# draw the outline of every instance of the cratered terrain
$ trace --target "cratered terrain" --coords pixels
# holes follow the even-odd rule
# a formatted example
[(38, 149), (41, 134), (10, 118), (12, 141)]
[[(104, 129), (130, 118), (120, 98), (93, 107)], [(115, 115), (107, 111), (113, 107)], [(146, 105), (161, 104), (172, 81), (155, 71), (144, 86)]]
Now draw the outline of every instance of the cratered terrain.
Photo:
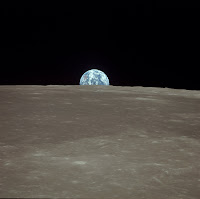
[(200, 91), (181, 90), (166, 88), (139, 87), (101, 86), (51, 86), (0, 86), (0, 198), (51, 198), (55, 197), (62, 198), (116, 198), (123, 199), (133, 198), (140, 199), (144, 198), (161, 199), (200, 199)]

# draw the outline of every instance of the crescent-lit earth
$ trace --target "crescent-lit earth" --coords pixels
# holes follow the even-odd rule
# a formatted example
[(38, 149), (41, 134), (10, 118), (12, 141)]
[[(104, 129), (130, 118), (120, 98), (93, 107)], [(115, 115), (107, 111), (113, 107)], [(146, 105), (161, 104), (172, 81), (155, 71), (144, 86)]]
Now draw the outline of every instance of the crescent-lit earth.
[(86, 71), (82, 76), (80, 80), (80, 85), (109, 85), (109, 80), (106, 74), (103, 72), (99, 70), (95, 69), (91, 69), (91, 70)]

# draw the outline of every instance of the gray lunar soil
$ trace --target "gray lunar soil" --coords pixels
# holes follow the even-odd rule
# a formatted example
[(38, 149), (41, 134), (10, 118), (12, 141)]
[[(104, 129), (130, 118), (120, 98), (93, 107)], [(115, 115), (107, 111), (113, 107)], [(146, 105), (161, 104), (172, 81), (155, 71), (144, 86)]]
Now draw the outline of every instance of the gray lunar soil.
[(0, 198), (84, 198), (155, 199), (200, 199), (200, 91), (181, 90), (165, 88), (138, 87), (102, 86), (55, 86), (0, 86)]

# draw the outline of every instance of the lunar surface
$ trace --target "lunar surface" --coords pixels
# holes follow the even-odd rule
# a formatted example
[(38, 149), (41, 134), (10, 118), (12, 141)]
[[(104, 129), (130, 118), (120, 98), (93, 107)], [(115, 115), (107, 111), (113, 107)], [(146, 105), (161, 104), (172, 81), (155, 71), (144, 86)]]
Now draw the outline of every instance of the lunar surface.
[(55, 197), (62, 198), (114, 198), (125, 199), (131, 198), (140, 199), (200, 199), (200, 91), (180, 90), (165, 88), (105, 86), (0, 86), (0, 198), (51, 198)]

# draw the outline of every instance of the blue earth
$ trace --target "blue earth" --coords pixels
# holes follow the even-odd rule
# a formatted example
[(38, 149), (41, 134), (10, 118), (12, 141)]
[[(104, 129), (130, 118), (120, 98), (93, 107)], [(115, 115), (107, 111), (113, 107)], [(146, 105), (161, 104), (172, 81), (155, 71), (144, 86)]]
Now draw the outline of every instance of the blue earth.
[(109, 85), (109, 80), (105, 73), (99, 70), (95, 69), (91, 69), (91, 70), (86, 71), (82, 76), (80, 80), (80, 85)]

